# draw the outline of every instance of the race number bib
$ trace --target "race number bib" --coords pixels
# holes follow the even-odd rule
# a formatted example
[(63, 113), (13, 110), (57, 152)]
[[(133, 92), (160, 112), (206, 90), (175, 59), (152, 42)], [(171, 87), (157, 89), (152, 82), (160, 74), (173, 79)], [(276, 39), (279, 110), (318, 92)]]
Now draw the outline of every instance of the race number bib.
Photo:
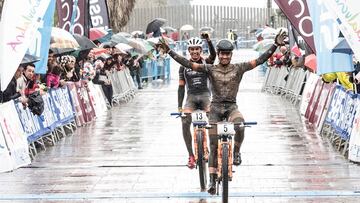
[(207, 121), (206, 112), (202, 111), (196, 111), (192, 113), (192, 122), (205, 122)]
[(217, 134), (220, 135), (233, 135), (235, 134), (234, 125), (233, 123), (218, 123), (217, 126)]

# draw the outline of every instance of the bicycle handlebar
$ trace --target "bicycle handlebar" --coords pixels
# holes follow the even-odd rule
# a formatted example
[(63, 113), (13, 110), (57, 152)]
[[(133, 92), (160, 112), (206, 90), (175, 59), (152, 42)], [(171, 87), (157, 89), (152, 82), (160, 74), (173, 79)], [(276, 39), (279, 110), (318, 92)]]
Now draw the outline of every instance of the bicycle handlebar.
[(179, 112), (175, 112), (177, 113), (170, 113), (171, 116), (181, 116), (183, 114)]

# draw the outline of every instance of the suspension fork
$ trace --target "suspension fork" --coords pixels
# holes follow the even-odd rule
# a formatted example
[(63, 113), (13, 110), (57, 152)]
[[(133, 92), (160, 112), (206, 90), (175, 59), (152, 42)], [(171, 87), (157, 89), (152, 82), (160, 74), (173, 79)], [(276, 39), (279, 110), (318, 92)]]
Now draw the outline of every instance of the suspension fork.
[(224, 139), (225, 138), (221, 137), (218, 142), (217, 155), (217, 171), (218, 177), (221, 177), (222, 171), (222, 148), (223, 144), (229, 145), (228, 146), (228, 173), (229, 179), (231, 182), (232, 178), (232, 164), (233, 160), (232, 151), (232, 141), (231, 137), (228, 137)]

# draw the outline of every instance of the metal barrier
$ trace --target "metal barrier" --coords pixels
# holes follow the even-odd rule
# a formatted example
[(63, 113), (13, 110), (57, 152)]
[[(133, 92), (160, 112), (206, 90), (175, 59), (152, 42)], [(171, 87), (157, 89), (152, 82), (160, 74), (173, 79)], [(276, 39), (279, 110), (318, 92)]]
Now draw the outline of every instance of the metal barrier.
[(170, 69), (170, 57), (166, 57), (163, 65), (159, 65), (158, 62), (159, 61), (151, 60), (149, 59), (144, 62), (142, 67), (141, 74), (141, 80), (146, 80), (147, 82), (151, 82), (152, 80), (161, 79), (167, 82), (169, 82), (171, 78)]
[(128, 69), (126, 68), (125, 70), (117, 71), (113, 72), (110, 76), (110, 79), (112, 83), (113, 91), (113, 102), (118, 104), (122, 101), (124, 102), (128, 102), (134, 97), (136, 92), (135, 89), (136, 89), (132, 78)]

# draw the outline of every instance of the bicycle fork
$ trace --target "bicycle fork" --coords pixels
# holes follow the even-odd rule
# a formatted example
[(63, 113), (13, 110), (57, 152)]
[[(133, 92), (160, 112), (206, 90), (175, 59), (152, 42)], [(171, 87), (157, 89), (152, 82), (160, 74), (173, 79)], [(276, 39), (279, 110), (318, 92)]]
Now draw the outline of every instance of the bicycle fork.
[(228, 173), (229, 181), (233, 180), (232, 179), (232, 164), (233, 160), (232, 151), (232, 139), (230, 139), (226, 141), (224, 141), (220, 139), (219, 143), (218, 141), (217, 156), (217, 163), (218, 161), (217, 169), (218, 179), (221, 180), (222, 180), (222, 175), (221, 177), (222, 171), (222, 149), (224, 145), (228, 145)]
[(202, 128), (200, 128), (196, 127), (194, 130), (193, 136), (194, 150), (195, 153), (194, 154), (195, 160), (198, 161), (198, 153), (199, 155), (198, 151), (197, 138), (198, 131), (202, 131), (203, 137), (202, 135), (203, 141), (203, 153), (204, 157), (207, 157), (209, 153), (208, 151), (207, 142), (206, 129)]

